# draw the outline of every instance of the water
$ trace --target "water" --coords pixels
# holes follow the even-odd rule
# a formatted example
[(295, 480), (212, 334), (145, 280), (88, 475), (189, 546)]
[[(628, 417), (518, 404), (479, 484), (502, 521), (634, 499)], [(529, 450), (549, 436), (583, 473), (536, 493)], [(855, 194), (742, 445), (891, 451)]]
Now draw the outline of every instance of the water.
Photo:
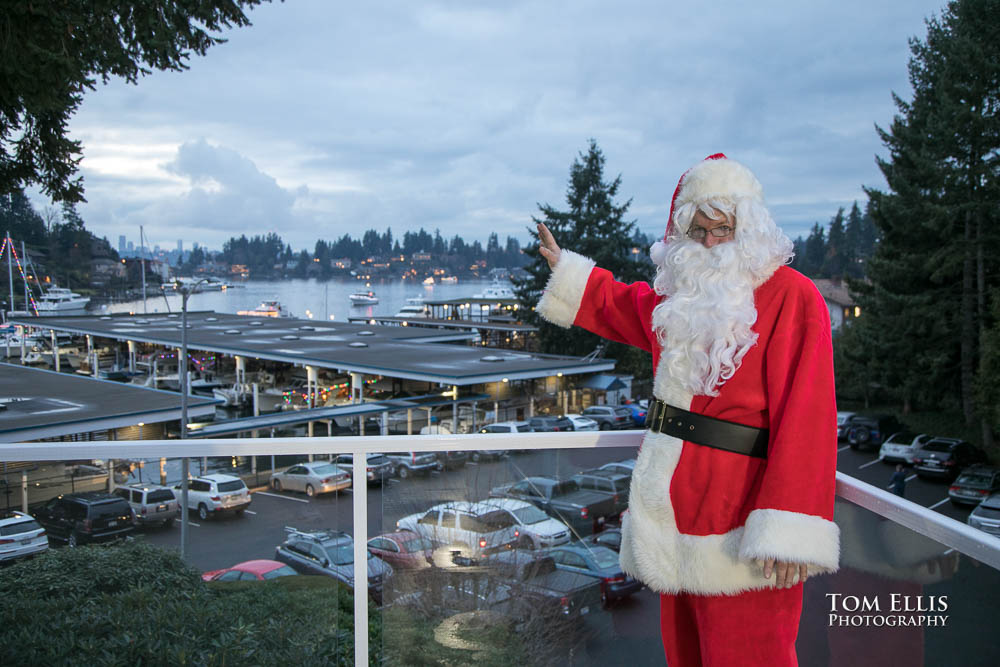
[[(264, 300), (278, 300), (297, 318), (331, 320), (344, 322), (349, 317), (393, 316), (406, 304), (406, 299), (418, 295), (427, 300), (439, 300), (470, 297), (484, 291), (492, 282), (487, 279), (461, 281), (453, 284), (438, 284), (427, 286), (411, 281), (396, 280), (384, 282), (372, 282), (366, 287), (366, 282), (351, 280), (322, 282), (310, 280), (252, 281), (242, 282), (243, 287), (193, 294), (188, 301), (188, 311), (209, 310), (222, 313), (234, 313), (255, 308)], [(181, 308), (181, 296), (169, 293), (165, 298), (158, 290), (148, 289), (147, 294), (146, 313), (164, 313), (169, 311), (178, 313)], [(141, 300), (109, 304), (103, 312), (115, 313), (128, 312), (143, 314), (143, 304)], [(356, 306), (349, 301), (349, 295), (356, 290), (374, 291), (380, 302), (374, 305)]]

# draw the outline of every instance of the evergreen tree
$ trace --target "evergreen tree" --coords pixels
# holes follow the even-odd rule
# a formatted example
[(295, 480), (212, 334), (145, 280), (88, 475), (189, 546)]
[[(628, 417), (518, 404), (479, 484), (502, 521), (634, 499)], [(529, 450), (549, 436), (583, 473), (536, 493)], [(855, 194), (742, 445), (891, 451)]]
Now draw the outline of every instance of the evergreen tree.
[[(615, 201), (621, 185), (621, 175), (609, 183), (604, 180), (605, 157), (592, 139), (586, 153), (580, 153), (571, 166), (566, 198), (567, 210), (559, 210), (547, 204), (538, 205), (542, 216), (532, 218), (536, 222), (544, 222), (561, 246), (589, 257), (599, 266), (612, 272), (617, 279), (627, 282), (651, 278), (649, 267), (631, 261), (630, 254), (631, 240), (635, 230), (635, 222), (624, 219), (632, 200), (620, 204)], [(576, 327), (567, 330), (548, 323), (533, 311), (551, 272), (546, 261), (538, 252), (537, 243), (523, 252), (530, 258), (526, 268), (527, 277), (515, 281), (516, 295), (528, 313), (528, 320), (539, 327), (541, 351), (582, 356), (594, 351), (602, 339), (596, 335)], [(606, 356), (616, 359), (618, 370), (630, 373), (639, 378), (651, 378), (651, 360), (648, 354), (640, 350), (616, 343), (608, 345)], [(537, 231), (532, 227), (528, 231), (537, 242)]]
[(848, 278), (860, 278), (864, 275), (863, 264), (864, 258), (868, 256), (862, 251), (862, 214), (856, 200), (847, 218), (845, 227), (844, 238), (845, 249), (844, 253), (845, 273)]
[(840, 278), (844, 276), (847, 263), (846, 257), (847, 253), (844, 214), (844, 209), (840, 208), (836, 214), (831, 220), (827, 237), (823, 263), (820, 272), (821, 277), (834, 278)]
[[(927, 20), (927, 39), (911, 41), (909, 72), (914, 96), (909, 103), (894, 95), (899, 112), (887, 130), (878, 129), (890, 156), (878, 161), (889, 190), (869, 189), (868, 217), (873, 227), (862, 226), (862, 252), (869, 243), (873, 251), (867, 267), (870, 290), (855, 282), (863, 317), (871, 319), (869, 348), (884, 351), (900, 344), (909, 353), (895, 360), (884, 380), (897, 382), (898, 399), (913, 400), (911, 383), (923, 382), (929, 404), (940, 405), (957, 396), (968, 426), (982, 415), (984, 442), (992, 440), (988, 411), (976, 403), (977, 387), (982, 387), (982, 348), (988, 344), (993, 318), (987, 307), (987, 295), (997, 282), (997, 252), (1000, 248), (997, 172), (1000, 162), (1000, 70), (1000, 4), (992, 0), (956, 0), (948, 4), (941, 17)], [(941, 331), (920, 329), (920, 322), (940, 324)]]

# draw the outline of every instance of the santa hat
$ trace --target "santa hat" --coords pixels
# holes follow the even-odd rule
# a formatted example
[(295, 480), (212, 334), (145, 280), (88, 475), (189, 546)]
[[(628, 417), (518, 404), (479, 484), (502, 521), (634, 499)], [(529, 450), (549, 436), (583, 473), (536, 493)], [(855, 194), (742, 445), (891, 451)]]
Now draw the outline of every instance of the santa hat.
[(670, 212), (663, 240), (654, 243), (651, 249), (651, 255), (655, 263), (662, 261), (666, 242), (673, 232), (675, 212), (679, 207), (689, 203), (698, 204), (715, 199), (726, 199), (733, 201), (745, 198), (751, 198), (763, 203), (763, 190), (759, 181), (747, 167), (720, 152), (709, 156), (685, 172), (681, 177), (673, 195)]

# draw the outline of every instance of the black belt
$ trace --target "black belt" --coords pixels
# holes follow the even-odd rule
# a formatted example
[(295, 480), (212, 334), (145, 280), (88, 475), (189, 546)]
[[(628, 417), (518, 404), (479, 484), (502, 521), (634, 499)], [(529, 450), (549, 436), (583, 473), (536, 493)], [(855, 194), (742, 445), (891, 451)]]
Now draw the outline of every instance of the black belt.
[(650, 430), (672, 436), (701, 445), (759, 458), (767, 459), (768, 429), (757, 428), (702, 415), (675, 407), (655, 399), (648, 410), (645, 424)]

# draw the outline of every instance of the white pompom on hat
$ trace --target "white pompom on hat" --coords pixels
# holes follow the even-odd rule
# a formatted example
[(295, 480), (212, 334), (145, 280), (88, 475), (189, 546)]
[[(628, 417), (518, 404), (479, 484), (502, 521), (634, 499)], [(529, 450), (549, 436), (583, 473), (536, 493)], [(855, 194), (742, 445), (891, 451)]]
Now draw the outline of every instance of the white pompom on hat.
[(680, 178), (672, 199), (670, 213), (663, 240), (655, 242), (650, 250), (652, 260), (658, 265), (663, 259), (665, 251), (665, 242), (671, 234), (674, 224), (674, 215), (677, 208), (689, 203), (701, 203), (715, 199), (726, 199), (734, 201), (745, 198), (751, 198), (763, 203), (763, 188), (753, 173), (745, 166), (720, 152), (709, 156), (685, 172)]

